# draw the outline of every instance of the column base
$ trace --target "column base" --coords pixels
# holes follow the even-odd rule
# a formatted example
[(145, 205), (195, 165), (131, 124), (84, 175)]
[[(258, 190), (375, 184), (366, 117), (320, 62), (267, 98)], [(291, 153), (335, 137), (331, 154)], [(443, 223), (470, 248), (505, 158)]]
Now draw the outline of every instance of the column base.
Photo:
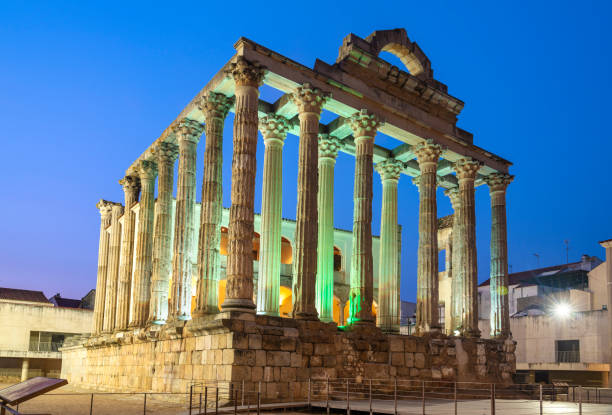
[(251, 299), (226, 299), (221, 306), (221, 312), (235, 311), (253, 313), (255, 313), (256, 306)]
[(463, 337), (474, 338), (480, 338), (481, 336), (481, 332), (480, 330), (476, 328), (477, 329), (467, 329), (463, 330), (462, 335)]
[(279, 312), (263, 311), (259, 311), (255, 314), (260, 315), (276, 317), (280, 317), (280, 313)]

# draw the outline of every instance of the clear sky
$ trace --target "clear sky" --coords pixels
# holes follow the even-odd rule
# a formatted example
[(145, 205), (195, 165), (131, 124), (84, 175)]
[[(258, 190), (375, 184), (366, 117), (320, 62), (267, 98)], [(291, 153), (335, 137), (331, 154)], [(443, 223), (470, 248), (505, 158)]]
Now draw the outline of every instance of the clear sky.
[[(42, 290), (49, 296), (59, 292), (68, 297), (80, 297), (95, 286), (100, 217), (94, 204), (101, 198), (123, 202), (123, 193), (118, 182), (128, 167), (234, 53), (233, 44), (242, 35), (312, 68), (316, 57), (333, 64), (344, 36), (352, 32), (364, 38), (374, 30), (404, 27), (431, 60), (436, 79), (448, 85), (449, 93), (465, 101), (458, 125), (474, 134), (474, 143), (512, 161), (515, 180), (508, 190), (509, 261), (514, 272), (535, 267), (551, 265), (565, 262), (565, 239), (570, 241), (569, 261), (579, 260), (581, 254), (605, 256), (597, 241), (612, 238), (610, 171), (612, 148), (609, 113), (612, 33), (609, 2), (574, 1), (448, 2), (398, 1), (220, 2), (103, 2), (3, 2), (0, 6), (0, 155), (0, 286)], [(399, 183), (400, 222), (403, 226), (402, 299), (415, 299), (418, 213), (418, 191), (405, 175)], [(348, 229), (352, 226), (353, 158), (341, 154), (336, 169), (335, 226)], [(489, 278), (490, 209), (488, 191), (485, 185), (476, 190), (479, 280)], [(297, 138), (290, 135), (285, 145), (283, 217), (295, 218)], [(226, 125), (224, 172), (224, 204), (229, 207), (231, 132), (231, 118)], [(375, 173), (373, 231), (380, 232), (381, 184)], [(439, 193), (439, 217), (451, 213), (450, 202)], [(258, 190), (261, 186), (263, 145), (258, 146)], [(200, 182), (203, 151), (198, 152), (198, 169)], [(392, 140), (380, 136), (378, 143), (391, 145)], [(255, 207), (259, 211), (262, 196), (257, 192)], [(264, 89), (262, 97), (273, 95)]]

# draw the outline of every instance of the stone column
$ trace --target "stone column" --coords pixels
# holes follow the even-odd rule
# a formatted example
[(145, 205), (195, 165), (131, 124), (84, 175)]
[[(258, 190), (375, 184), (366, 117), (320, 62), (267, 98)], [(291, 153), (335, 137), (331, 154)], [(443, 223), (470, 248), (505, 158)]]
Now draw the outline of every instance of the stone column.
[(259, 87), (263, 81), (264, 69), (247, 61), (239, 55), (230, 72), (235, 82), (235, 113), (233, 133), (233, 147), (231, 201), (228, 230), (228, 244), (226, 297), (222, 306), (223, 311), (240, 311), (255, 312), (253, 300), (253, 272), (254, 198), (256, 167), (256, 156), (258, 121), (258, 109)]
[(346, 305), (346, 301), (339, 300), (339, 321), (338, 325), (340, 326), (344, 326), (345, 325), (344, 316), (344, 309)]
[[(21, 382), (22, 382), (26, 381), (29, 377), (29, 358), (24, 358), (22, 359), (22, 363)], [(2, 409), (2, 412), (4, 412), (4, 409)]]
[(460, 159), (455, 164), (455, 169), (459, 183), (459, 193), (460, 203), (457, 217), (459, 234), (458, 243), (455, 249), (460, 260), (459, 271), (462, 275), (463, 285), (462, 335), (469, 337), (480, 337), (478, 326), (477, 259), (475, 227), (475, 213), (474, 182), (480, 163), (470, 159)]
[(122, 230), (121, 249), (121, 253), (119, 271), (119, 277), (117, 289), (117, 298), (115, 322), (115, 331), (127, 330), (129, 316), (131, 292), (131, 285), (133, 266), (134, 242), (135, 232), (136, 216), (132, 209), (133, 205), (137, 203), (140, 190), (140, 179), (136, 176), (127, 176), (119, 182), (123, 187), (125, 198), (125, 207)]
[(202, 190), (198, 258), (198, 278), (196, 300), (196, 308), (194, 312), (194, 317), (218, 312), (218, 285), (220, 269), (220, 239), (221, 231), (220, 227), (222, 212), (222, 190), (223, 132), (224, 122), (232, 101), (223, 94), (209, 92), (201, 99), (199, 106), (204, 115), (205, 123), (205, 133), (204, 168)]
[(493, 173), (487, 177), (486, 182), (489, 186), (492, 212), (491, 221), (490, 262), (490, 288), (491, 306), (490, 313), (491, 337), (503, 338), (511, 336), (509, 314), (508, 289), (508, 265), (507, 242), (506, 199), (506, 189), (513, 179), (511, 175), (500, 173)]
[[(609, 314), (612, 313), (612, 238), (611, 240), (601, 241), (600, 245), (605, 248), (606, 255), (605, 266), (607, 289), (607, 308), (609, 337), (608, 350), (610, 358), (609, 362), (611, 369), (612, 369), (612, 316)], [(609, 370), (607, 380), (608, 386), (612, 384), (612, 370)]]
[(324, 133), (319, 136), (318, 159), (318, 231), (317, 254), (316, 299), (316, 307), (321, 321), (328, 322), (333, 321), (333, 299), (334, 277), (334, 168), (337, 154), (341, 146), (341, 141)]
[(141, 186), (141, 193), (139, 211), (135, 258), (135, 267), (133, 275), (134, 281), (133, 286), (134, 292), (132, 296), (130, 328), (144, 327), (147, 320), (150, 306), (151, 290), (152, 264), (153, 236), (155, 196), (154, 194), (155, 186), (155, 180), (157, 173), (157, 167), (155, 161), (140, 160), (138, 170)]
[(93, 335), (100, 334), (103, 328), (106, 285), (107, 277), (109, 245), (109, 234), (107, 228), (111, 222), (112, 203), (101, 199), (96, 206), (99, 210), (101, 218), (99, 246), (97, 279), (92, 332)]
[(149, 322), (156, 324), (164, 324), (168, 317), (168, 298), (171, 267), (172, 245), (171, 247), (172, 224), (173, 184), (174, 180), (174, 166), (178, 151), (178, 146), (168, 142), (160, 142), (154, 150), (158, 168), (158, 196), (154, 210), (154, 222), (155, 226), (153, 238), (153, 251), (151, 293), (149, 316)]
[(439, 318), (438, 264), (437, 223), (437, 202), (436, 198), (437, 178), (437, 164), (442, 148), (431, 140), (427, 140), (416, 145), (414, 150), (421, 173), (417, 181), (419, 188), (420, 201), (419, 208), (419, 235), (417, 281), (417, 311), (416, 332), (421, 335), (431, 331), (440, 329)]
[(282, 190), (282, 149), (289, 125), (285, 117), (271, 114), (259, 121), (259, 127), (263, 137), (265, 146), (262, 195), (260, 253), (257, 298), (257, 314), (279, 316), (279, 308), (281, 249)]
[(388, 159), (377, 164), (376, 169), (380, 175), (382, 183), (382, 199), (379, 262), (378, 307), (377, 326), (386, 332), (399, 332), (400, 318), (400, 273), (398, 256), (400, 255), (398, 244), (399, 240), (398, 235), (399, 230), (398, 221), (398, 197), (397, 186), (403, 166), (399, 160), (393, 159)]
[(318, 139), (320, 114), (328, 95), (308, 84), (303, 84), (293, 95), (293, 99), (299, 111), (300, 131), (298, 167), (298, 178), (296, 224), (293, 276), (293, 318), (317, 320), (317, 312), (315, 304), (315, 294), (317, 263), (318, 223), (317, 204), (318, 182)]
[(354, 210), (350, 287), (349, 299), (350, 303), (350, 309), (349, 324), (373, 324), (374, 320), (372, 312), (373, 292), (372, 229), (371, 231), (372, 211), (373, 150), (375, 136), (378, 128), (381, 124), (378, 118), (365, 110), (361, 110), (350, 118), (350, 126), (353, 132), (355, 144)]
[(176, 126), (175, 131), (179, 149), (179, 159), (176, 204), (174, 250), (172, 265), (172, 293), (170, 315), (171, 320), (189, 320), (191, 316), (192, 283), (192, 265), (190, 255), (192, 248), (192, 243), (195, 230), (193, 226), (193, 217), (195, 209), (196, 174), (196, 150), (203, 128), (201, 124), (194, 120), (185, 118)]
[(444, 191), (449, 198), (454, 212), (451, 236), (451, 241), (450, 245), (452, 248), (449, 271), (450, 269), (451, 287), (451, 329), (454, 334), (461, 333), (463, 306), (463, 294), (464, 276), (460, 265), (461, 259), (458, 255), (461, 235), (459, 229), (459, 209), (460, 203), (459, 192), (459, 188), (455, 187)]
[(103, 333), (112, 333), (115, 327), (116, 316), (117, 294), (119, 269), (121, 250), (122, 227), (119, 221), (124, 212), (124, 208), (118, 203), (113, 203), (111, 210), (111, 226), (108, 255), (108, 262), (106, 282), (104, 310), (103, 329)]

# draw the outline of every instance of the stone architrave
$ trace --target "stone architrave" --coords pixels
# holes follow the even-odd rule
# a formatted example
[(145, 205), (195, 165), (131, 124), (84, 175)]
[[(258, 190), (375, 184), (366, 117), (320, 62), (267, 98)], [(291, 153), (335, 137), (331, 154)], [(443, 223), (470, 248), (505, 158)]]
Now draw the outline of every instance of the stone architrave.
[(243, 56), (238, 56), (237, 61), (231, 65), (230, 74), (235, 82), (235, 113), (233, 133), (233, 147), (232, 170), (231, 205), (229, 217), (226, 297), (222, 306), (222, 311), (238, 311), (255, 312), (255, 306), (253, 299), (253, 246), (254, 224), (254, 199), (256, 168), (256, 149), (257, 145), (259, 88), (262, 83), (265, 72), (263, 68), (246, 60)]
[(460, 265), (461, 259), (458, 254), (461, 235), (459, 228), (459, 213), (460, 199), (458, 186), (445, 191), (445, 195), (449, 197), (454, 212), (451, 236), (452, 241), (449, 243), (452, 247), (449, 271), (451, 280), (451, 329), (454, 334), (461, 333), (462, 318), (463, 310), (463, 296), (464, 274)]
[(491, 219), (490, 264), (490, 288), (491, 306), (490, 313), (491, 337), (511, 337), (509, 315), (508, 284), (507, 224), (506, 217), (506, 189), (513, 179), (512, 175), (501, 173), (493, 173), (486, 178), (486, 182), (489, 187), (492, 213)]
[(117, 290), (117, 297), (115, 323), (115, 331), (122, 331), (127, 329), (129, 316), (131, 293), (132, 277), (134, 258), (134, 241), (135, 235), (136, 215), (131, 209), (138, 201), (138, 197), (140, 190), (140, 179), (136, 176), (127, 176), (119, 182), (123, 187), (125, 198), (125, 207), (122, 230), (121, 252), (118, 283)]
[(463, 305), (461, 330), (463, 335), (469, 337), (480, 337), (480, 331), (478, 325), (477, 258), (475, 224), (475, 207), (474, 184), (477, 173), (480, 167), (479, 162), (469, 159), (461, 159), (456, 162), (454, 167), (459, 183), (459, 208), (457, 217), (459, 234), (458, 245), (454, 247), (460, 260), (459, 271), (463, 277)]
[(122, 227), (119, 220), (124, 213), (124, 209), (122, 205), (118, 203), (113, 203), (111, 210), (111, 223), (108, 256), (108, 264), (106, 282), (104, 309), (103, 332), (108, 334), (112, 333), (115, 327), (116, 317), (117, 293), (121, 249)]
[(204, 115), (205, 123), (205, 135), (204, 168), (202, 190), (198, 258), (198, 276), (196, 300), (196, 307), (193, 317), (218, 312), (218, 282), (220, 278), (220, 245), (222, 206), (222, 173), (223, 151), (223, 132), (224, 122), (230, 107), (232, 100), (224, 95), (212, 92), (208, 92), (200, 101), (199, 106)]
[(147, 321), (150, 306), (151, 290), (152, 264), (153, 238), (154, 214), (155, 197), (154, 193), (155, 187), (155, 179), (157, 175), (157, 167), (155, 161), (141, 160), (139, 164), (138, 172), (141, 185), (141, 191), (137, 233), (136, 240), (135, 265), (133, 275), (134, 281), (132, 285), (134, 291), (132, 296), (131, 311), (130, 313), (131, 319), (129, 326), (133, 328), (143, 327)]
[(281, 250), (282, 191), (282, 149), (289, 125), (287, 120), (280, 115), (270, 114), (259, 120), (259, 127), (263, 137), (265, 146), (263, 176), (261, 220), (260, 252), (257, 297), (257, 314), (279, 316), (279, 310)]
[(154, 148), (158, 169), (158, 196), (154, 210), (154, 221), (155, 227), (153, 237), (153, 249), (151, 295), (149, 315), (149, 321), (153, 324), (164, 324), (168, 317), (168, 298), (171, 269), (172, 246), (171, 245), (174, 168), (175, 162), (178, 155), (178, 146), (168, 142), (161, 142)]
[(178, 174), (176, 204), (174, 249), (172, 265), (172, 295), (170, 303), (170, 319), (177, 321), (189, 320), (191, 316), (192, 288), (192, 263), (190, 254), (195, 233), (193, 217), (195, 212), (196, 166), (197, 146), (204, 127), (198, 122), (191, 119), (185, 118), (178, 123), (174, 130), (179, 149)]
[(398, 183), (403, 166), (401, 161), (394, 159), (388, 159), (377, 164), (376, 169), (380, 175), (382, 183), (382, 199), (379, 262), (378, 305), (377, 326), (386, 332), (398, 332), (400, 323), (400, 280), (398, 234), (399, 230), (398, 219)]
[(417, 334), (424, 334), (431, 331), (440, 329), (439, 318), (438, 262), (437, 225), (437, 202), (436, 198), (437, 178), (437, 163), (442, 151), (441, 147), (429, 139), (416, 145), (414, 150), (421, 172), (418, 181), (420, 199), (419, 210), (419, 236), (418, 253), (416, 330)]
[(300, 133), (298, 163), (298, 180), (293, 282), (293, 317), (308, 320), (316, 320), (318, 315), (315, 304), (315, 294), (317, 263), (318, 219), (317, 204), (318, 182), (318, 144), (319, 122), (322, 109), (329, 96), (325, 93), (309, 84), (303, 84), (293, 94), (293, 100), (298, 109), (300, 124)]
[(374, 138), (381, 123), (377, 116), (365, 110), (361, 110), (350, 118), (350, 126), (353, 132), (355, 147), (354, 205), (350, 289), (349, 297), (350, 309), (349, 324), (374, 324), (374, 318), (372, 313), (373, 295), (373, 276), (372, 233), (371, 227), (372, 217), (372, 204), (373, 158)]
[(107, 230), (111, 223), (112, 209), (113, 203), (105, 200), (100, 200), (96, 206), (99, 211), (101, 219), (100, 230), (99, 248), (97, 277), (96, 292), (94, 310), (94, 317), (92, 331), (93, 336), (101, 333), (103, 328), (106, 286), (109, 255), (109, 242), (110, 236)]
[(338, 151), (342, 145), (340, 140), (326, 134), (320, 134), (318, 152), (318, 228), (316, 290), (315, 302), (320, 321), (333, 322), (334, 279), (334, 168)]

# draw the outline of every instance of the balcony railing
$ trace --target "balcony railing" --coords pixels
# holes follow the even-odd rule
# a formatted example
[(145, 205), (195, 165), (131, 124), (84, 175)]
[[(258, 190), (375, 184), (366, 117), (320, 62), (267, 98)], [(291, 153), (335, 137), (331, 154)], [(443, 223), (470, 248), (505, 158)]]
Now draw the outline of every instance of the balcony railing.
[(59, 348), (63, 346), (63, 342), (45, 342), (31, 341), (29, 347), (29, 351), (48, 352), (58, 352)]
[(556, 362), (559, 363), (576, 363), (580, 362), (580, 352), (578, 351), (557, 351), (556, 354)]

